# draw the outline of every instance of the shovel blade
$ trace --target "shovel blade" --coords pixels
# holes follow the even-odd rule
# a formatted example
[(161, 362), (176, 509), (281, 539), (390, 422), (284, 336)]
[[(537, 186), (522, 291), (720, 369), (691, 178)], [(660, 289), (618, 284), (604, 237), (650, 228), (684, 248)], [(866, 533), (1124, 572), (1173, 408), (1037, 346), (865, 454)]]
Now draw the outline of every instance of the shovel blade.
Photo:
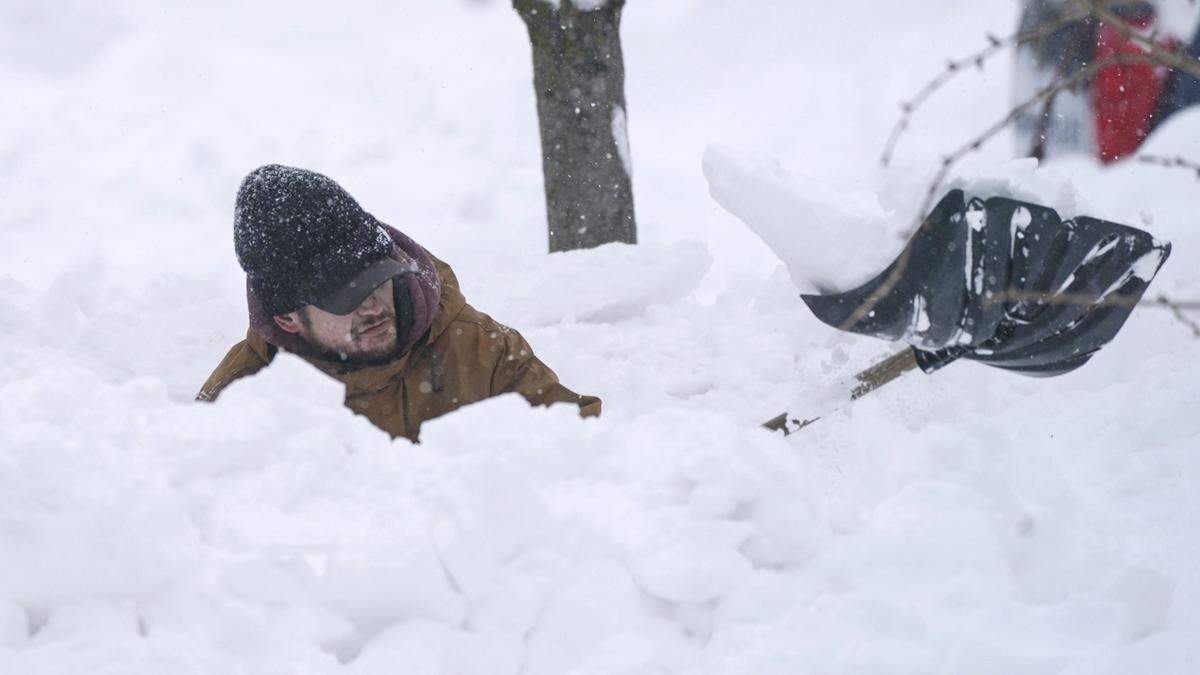
[(1078, 368), (1116, 335), (1169, 255), (1171, 245), (1156, 241), (1143, 230), (1089, 217), (1065, 221), (1049, 207), (1000, 197), (967, 200), (960, 189), (943, 196), (894, 262), (866, 284), (842, 293), (801, 296), (816, 317), (835, 328), (892, 341), (902, 340), (913, 346), (918, 365), (928, 373), (960, 357), (1028, 375), (1051, 377)]

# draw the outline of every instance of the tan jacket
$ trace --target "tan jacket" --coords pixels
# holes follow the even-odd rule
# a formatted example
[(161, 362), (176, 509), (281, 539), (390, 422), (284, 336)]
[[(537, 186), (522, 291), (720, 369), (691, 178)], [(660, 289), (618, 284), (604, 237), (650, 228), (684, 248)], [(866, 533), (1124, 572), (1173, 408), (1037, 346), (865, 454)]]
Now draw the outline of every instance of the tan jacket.
[[(343, 364), (306, 356), (302, 357), (346, 386), (345, 405), (391, 435), (417, 441), (421, 423), (473, 402), (512, 391), (520, 394), (532, 405), (548, 405), (561, 401), (579, 406), (581, 416), (599, 416), (602, 402), (594, 396), (581, 396), (559, 383), (557, 375), (534, 355), (531, 347), (520, 334), (467, 304), (451, 267), (434, 258), (442, 284), (438, 310), (427, 337), (395, 361), (382, 365), (347, 369)], [(254, 374), (269, 364), (278, 350), (251, 327), (245, 339), (232, 348), (203, 385), (196, 400), (215, 401), (223, 389), (236, 380)]]

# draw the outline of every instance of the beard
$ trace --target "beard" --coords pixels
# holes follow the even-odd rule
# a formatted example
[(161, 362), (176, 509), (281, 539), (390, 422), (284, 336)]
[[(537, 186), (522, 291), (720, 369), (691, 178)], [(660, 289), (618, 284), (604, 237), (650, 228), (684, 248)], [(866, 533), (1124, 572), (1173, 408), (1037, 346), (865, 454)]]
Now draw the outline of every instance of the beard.
[(354, 366), (380, 365), (391, 361), (400, 355), (400, 344), (395, 313), (388, 312), (383, 314), (361, 319), (356, 318), (350, 329), (346, 339), (334, 343), (321, 339), (312, 328), (311, 322), (301, 312), (301, 322), (303, 326), (300, 335), (322, 358)]

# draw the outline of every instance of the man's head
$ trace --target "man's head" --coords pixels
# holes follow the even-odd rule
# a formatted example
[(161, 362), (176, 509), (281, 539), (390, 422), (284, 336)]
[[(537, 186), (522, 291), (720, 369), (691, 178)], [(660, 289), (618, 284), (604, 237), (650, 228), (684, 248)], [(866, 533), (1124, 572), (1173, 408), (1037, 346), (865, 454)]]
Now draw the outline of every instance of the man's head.
[[(239, 262), (247, 274), (249, 287), (269, 315), (287, 314), (305, 305), (336, 301), (336, 305), (323, 308), (341, 314), (349, 313), (381, 282), (404, 267), (389, 257), (394, 244), (384, 228), (332, 179), (311, 171), (271, 164), (255, 170), (244, 179), (238, 191), (234, 223), (234, 242)], [(335, 295), (366, 273), (368, 282), (350, 288), (359, 294)]]
[(254, 298), (282, 330), (297, 335), (319, 352), (345, 360), (370, 362), (388, 358), (398, 349), (397, 309), (393, 296), (393, 278), (416, 272), (416, 264), (406, 265), (393, 257), (393, 242), (384, 227), (333, 180), (312, 171), (269, 164), (254, 171), (243, 180), (237, 196), (234, 227), (235, 249)]
[(275, 323), (284, 331), (296, 334), (322, 355), (351, 363), (368, 363), (385, 361), (395, 356), (399, 346), (398, 329), (393, 291), (394, 281), (390, 279), (372, 291), (350, 314), (335, 314), (310, 304), (294, 311), (274, 316)]

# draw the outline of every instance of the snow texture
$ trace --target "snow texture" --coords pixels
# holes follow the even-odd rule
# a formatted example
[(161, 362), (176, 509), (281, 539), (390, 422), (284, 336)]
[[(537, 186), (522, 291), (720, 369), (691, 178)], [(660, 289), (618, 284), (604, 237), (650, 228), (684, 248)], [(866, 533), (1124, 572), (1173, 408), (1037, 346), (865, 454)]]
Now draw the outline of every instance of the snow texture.
[[(1143, 308), (1088, 366), (1061, 378), (1030, 380), (965, 362), (927, 376), (916, 372), (850, 405), (843, 382), (893, 347), (829, 329), (806, 313), (791, 280), (854, 281), (895, 257), (942, 154), (1006, 112), (1006, 75), (962, 76), (916, 117), (891, 170), (876, 165), (896, 108), (951, 56), (976, 50), (982, 30), (1014, 25), (1015, 5), (937, 0), (917, 6), (852, 0), (827, 7), (825, 30), (797, 40), (811, 7), (777, 0), (638, 3), (622, 26), (637, 121), (639, 244), (545, 256), (544, 202), (527, 35), (508, 4), (415, 0), (332, 14), (324, 3), (95, 3), (4, 2), (0, 46), (0, 361), (0, 671), (3, 675), (235, 673), (418, 674), (1173, 673), (1200, 672), (1200, 492), (1197, 339), (1166, 310)], [(569, 386), (605, 397), (604, 416), (583, 422), (568, 408), (530, 409), (516, 397), (493, 399), (429, 423), (419, 446), (390, 439), (342, 407), (338, 386), (292, 356), (231, 387), (214, 406), (191, 401), (202, 380), (245, 331), (245, 285), (232, 251), (232, 198), (243, 175), (268, 161), (311, 168), (335, 178), (366, 208), (451, 262), (471, 303), (520, 330)], [(1106, 169), (1076, 158), (1043, 168), (1005, 161), (1012, 145), (1003, 137), (966, 161), (957, 177), (978, 196), (983, 178), (1064, 212), (1142, 224), (1176, 247), (1149, 293), (1200, 298), (1194, 175), (1131, 162)], [(1169, 120), (1144, 149), (1161, 156), (1185, 155), (1200, 133), (1200, 109)], [(823, 419), (786, 440), (756, 426), (782, 410)]]
[(628, 134), (626, 117), (624, 109), (618, 105), (614, 105), (612, 111), (612, 134), (616, 148), (626, 174), (632, 177), (632, 165)]
[[(740, 219), (771, 248), (786, 265), (793, 282), (803, 290), (833, 289), (844, 290), (858, 286), (883, 268), (898, 254), (901, 242), (887, 238), (887, 214), (872, 195), (862, 191), (851, 192), (828, 185), (813, 177), (791, 174), (777, 161), (763, 157), (745, 156), (724, 148), (710, 147), (704, 154), (703, 167), (712, 197), (727, 210)], [(884, 245), (862, 248), (856, 242), (878, 240)]]
[(607, 0), (569, 0), (574, 4), (576, 8), (582, 11), (594, 11), (604, 6)]

